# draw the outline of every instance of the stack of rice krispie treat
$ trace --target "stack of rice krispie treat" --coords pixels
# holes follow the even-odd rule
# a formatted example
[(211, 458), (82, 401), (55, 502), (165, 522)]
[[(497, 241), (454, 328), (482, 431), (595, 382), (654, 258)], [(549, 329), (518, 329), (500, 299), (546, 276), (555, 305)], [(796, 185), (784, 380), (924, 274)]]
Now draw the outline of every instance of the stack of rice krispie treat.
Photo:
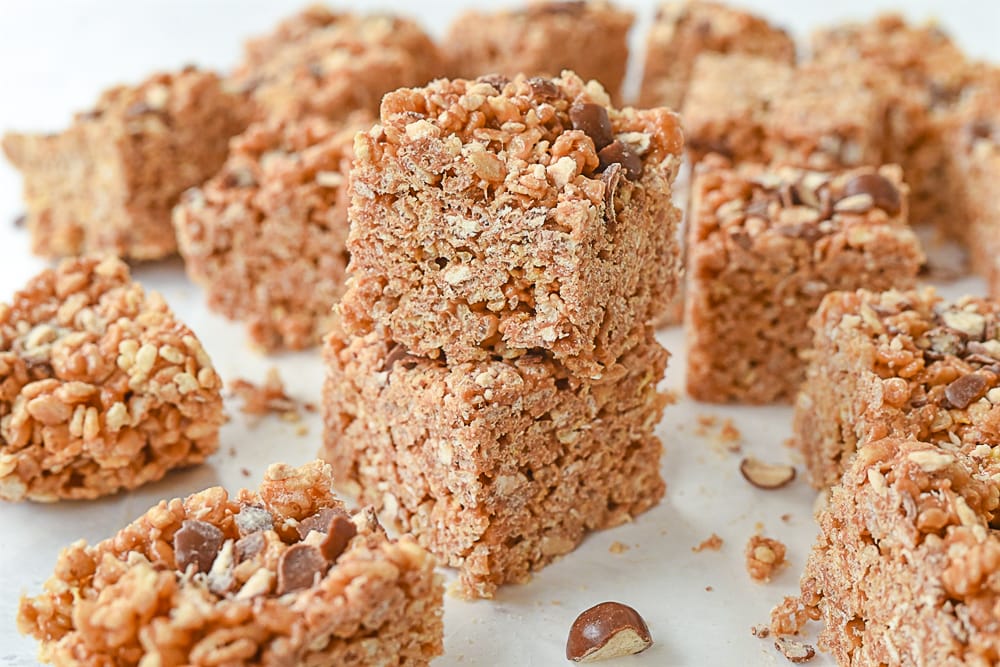
[(171, 210), (184, 190), (207, 179), (217, 171), (226, 157), (228, 140), (246, 127), (249, 113), (244, 98), (225, 91), (217, 75), (189, 68), (174, 74), (157, 74), (136, 86), (119, 86), (106, 91), (92, 110), (77, 115), (70, 128), (56, 135), (6, 134), (1, 143), (10, 162), (23, 172), (27, 227), (32, 239), (32, 252), (49, 257), (73, 256), (88, 253), (109, 253), (136, 260), (153, 260), (176, 253), (176, 240), (170, 221)]
[(652, 434), (665, 400), (656, 389), (668, 356), (654, 339), (648, 323), (675, 291), (679, 272), (675, 232), (679, 214), (669, 198), (683, 147), (677, 116), (666, 110), (614, 109), (601, 86), (565, 71), (558, 79), (498, 76), (435, 82), (426, 88), (398, 90), (384, 98), (380, 123), (356, 138), (351, 176), (351, 276), (340, 309), (342, 320), (326, 342), (325, 439), (323, 454), (343, 482), (365, 502), (372, 503), (460, 573), (460, 591), (467, 596), (489, 596), (504, 582), (525, 581), (533, 570), (576, 547), (586, 531), (618, 524), (653, 506), (665, 491), (659, 472), (660, 441)]
[(200, 463), (218, 447), (218, 430), (223, 421), (221, 382), (200, 342), (186, 326), (178, 322), (159, 294), (146, 292), (130, 278), (127, 266), (117, 259), (66, 259), (56, 270), (45, 270), (14, 296), (12, 304), (0, 304), (0, 499), (54, 501), (61, 499), (91, 499), (159, 479), (170, 469)]
[(786, 31), (769, 23), (763, 18), (717, 2), (697, 0), (683, 0), (662, 4), (657, 10), (646, 40), (646, 52), (640, 101), (642, 107), (663, 106), (679, 110), (682, 106), (696, 60), (702, 53), (740, 54), (771, 59), (791, 66), (795, 61), (795, 43)]
[(174, 665), (212, 666), (217, 665), (394, 665), (423, 666), (442, 653), (442, 586), (431, 556), (409, 538), (389, 539), (369, 509), (350, 514), (331, 491), (330, 467), (315, 461), (298, 469), (282, 464), (271, 465), (258, 492), (243, 489), (233, 498), (220, 486), (180, 499), (161, 502), (113, 537), (91, 546), (80, 540), (63, 551), (42, 595), (20, 600), (18, 628), (41, 641), (40, 660), (57, 664)]
[(372, 120), (363, 112), (338, 123), (313, 116), (300, 120), (278, 120), (256, 123), (232, 142), (229, 158), (219, 173), (200, 188), (188, 190), (173, 213), (180, 249), (190, 278), (204, 286), (210, 307), (229, 317), (245, 321), (252, 343), (265, 351), (306, 348), (318, 344), (331, 325), (332, 308), (343, 292), (347, 262), (347, 180), (355, 132), (369, 128)]
[(388, 14), (359, 14), (336, 12), (319, 5), (314, 5), (282, 22), (271, 34), (247, 42), (243, 61), (234, 71), (230, 81), (233, 86), (248, 92), (256, 106), (258, 119), (296, 119), (311, 115), (318, 115), (332, 122), (345, 119), (356, 111), (376, 112), (383, 94), (400, 87), (421, 85), (443, 73), (443, 64), (436, 45), (415, 21)]
[(583, 80), (597, 79), (616, 102), (622, 93), (628, 58), (628, 35), (635, 18), (633, 13), (603, 0), (531, 1), (527, 7), (490, 13), (472, 10), (463, 13), (452, 23), (442, 44), (449, 76), (467, 78), (496, 73), (509, 77), (520, 74), (556, 77), (563, 69), (574, 70)]

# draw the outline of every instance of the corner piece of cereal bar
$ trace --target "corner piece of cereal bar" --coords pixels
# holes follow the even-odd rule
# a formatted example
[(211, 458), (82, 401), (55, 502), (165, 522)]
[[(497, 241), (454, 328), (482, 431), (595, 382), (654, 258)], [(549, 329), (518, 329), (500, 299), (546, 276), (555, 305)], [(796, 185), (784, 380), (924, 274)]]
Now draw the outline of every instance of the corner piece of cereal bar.
[(276, 463), (268, 469), (258, 492), (242, 489), (234, 498), (218, 486), (181, 499), (162, 501), (111, 538), (89, 547), (83, 540), (64, 549), (42, 595), (20, 600), (18, 628), (41, 641), (40, 660), (57, 664), (176, 665), (339, 665), (360, 667), (374, 664), (425, 665), (442, 652), (442, 585), (432, 557), (409, 538), (389, 539), (369, 509), (350, 513), (332, 493), (330, 467), (316, 461), (298, 468)]

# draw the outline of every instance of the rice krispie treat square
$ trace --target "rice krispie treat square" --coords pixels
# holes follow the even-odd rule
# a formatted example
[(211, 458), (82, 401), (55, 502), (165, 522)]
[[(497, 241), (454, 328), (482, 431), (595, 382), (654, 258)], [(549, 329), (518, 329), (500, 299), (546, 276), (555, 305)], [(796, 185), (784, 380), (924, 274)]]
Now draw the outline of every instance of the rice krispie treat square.
[(929, 288), (918, 291), (873, 293), (865, 290), (831, 293), (825, 298), (810, 323), (815, 335), (806, 378), (796, 401), (794, 423), (796, 446), (802, 450), (814, 485), (821, 487), (835, 483), (855, 451), (863, 444), (884, 437), (912, 437), (944, 447), (971, 451), (981, 444), (1000, 444), (1000, 304), (969, 296), (947, 304)]
[(671, 203), (671, 187), (677, 172), (683, 142), (677, 116), (666, 109), (613, 109), (603, 88), (566, 71), (557, 79), (484, 77), (477, 80), (437, 80), (426, 88), (394, 91), (384, 98), (379, 125), (357, 137), (351, 178), (349, 286), (341, 303), (345, 330), (360, 337), (380, 326), (414, 355), (445, 358), (454, 363), (485, 360), (496, 354), (509, 359), (539, 349), (548, 351), (575, 373), (596, 378), (636, 342), (643, 325), (664, 310), (676, 290), (679, 272), (676, 230), (680, 213)]
[(210, 307), (232, 318), (245, 321), (252, 342), (262, 350), (299, 349), (318, 344), (330, 325), (333, 306), (343, 292), (347, 262), (347, 181), (355, 133), (370, 126), (370, 119), (362, 114), (342, 123), (331, 123), (319, 118), (256, 123), (232, 142), (230, 156), (221, 171), (201, 188), (187, 191), (173, 213), (179, 244), (190, 277), (205, 288)]
[(795, 63), (795, 45), (789, 34), (760, 16), (709, 0), (680, 0), (661, 4), (658, 8), (648, 35), (640, 101), (641, 107), (664, 106), (680, 110), (688, 87), (695, 61), (701, 53), (737, 53), (764, 58), (791, 65)]
[(249, 92), (257, 107), (258, 119), (298, 119), (308, 115), (318, 115), (330, 121), (343, 120), (356, 111), (377, 112), (381, 98), (387, 92), (402, 87), (422, 85), (445, 72), (436, 44), (416, 22), (402, 17), (385, 14), (359, 14), (336, 12), (315, 4), (280, 23), (272, 33), (247, 42), (243, 61), (235, 70), (231, 78), (232, 85)]
[(807, 168), (824, 170), (882, 165), (889, 131), (885, 121), (889, 117), (885, 92), (893, 80), (866, 64), (828, 66), (821, 64), (805, 65), (797, 68), (783, 62), (749, 55), (704, 53), (696, 60), (683, 108), (684, 127), (690, 152), (695, 162), (714, 151), (738, 162), (780, 163)]
[(160, 479), (170, 469), (200, 463), (218, 448), (218, 429), (224, 420), (220, 391), (222, 384), (200, 342), (186, 326), (177, 321), (159, 293), (147, 292), (130, 278), (128, 268), (121, 260), (84, 258), (64, 261), (57, 269), (43, 271), (15, 295), (12, 304), (0, 304), (0, 499), (13, 500), (91, 499)]
[(798, 631), (807, 619), (820, 619), (825, 624), (819, 636), (819, 649), (831, 652), (839, 665), (993, 665), (1000, 654), (1000, 631), (996, 619), (1000, 590), (996, 573), (1000, 550), (1000, 533), (995, 529), (1000, 481), (994, 450), (987, 444), (968, 454), (913, 440), (885, 439), (865, 445), (853, 460), (819, 518), (820, 532), (801, 579), (801, 599), (789, 599), (772, 613), (772, 628), (778, 635)]
[(351, 514), (332, 493), (329, 466), (315, 462), (296, 468), (281, 463), (270, 466), (257, 493), (243, 488), (233, 498), (220, 486), (180, 499), (162, 501), (113, 537), (90, 547), (81, 540), (63, 550), (42, 595), (21, 600), (17, 626), (41, 642), (40, 660), (57, 664), (158, 665), (293, 665), (312, 666), (425, 665), (442, 652), (442, 585), (431, 556), (407, 537), (389, 540), (370, 509)]
[(745, 164), (734, 167), (716, 155), (700, 165), (693, 181), (688, 247), (687, 286), (687, 388), (690, 395), (701, 401), (760, 403), (792, 400), (806, 370), (800, 355), (813, 343), (808, 322), (824, 295), (833, 290), (907, 288), (912, 287), (924, 258), (918, 240), (907, 224), (907, 190), (898, 167), (862, 168), (829, 172)]
[(811, 52), (814, 60), (833, 66), (863, 63), (879, 65), (897, 77), (903, 86), (896, 87), (891, 101), (889, 123), (898, 122), (900, 109), (911, 107), (908, 132), (898, 135), (885, 159), (901, 165), (912, 190), (911, 219), (916, 222), (936, 223), (942, 231), (961, 238), (962, 228), (959, 217), (955, 215), (947, 186), (942, 188), (943, 168), (951, 146), (942, 131), (941, 117), (961, 96), (965, 88), (977, 78), (976, 70), (946, 32), (936, 23), (910, 24), (900, 14), (882, 14), (869, 21), (848, 23), (822, 29), (813, 34)]
[(488, 12), (472, 10), (463, 13), (452, 23), (442, 44), (450, 76), (471, 79), (482, 75), (497, 74), (512, 78), (519, 74), (531, 76), (556, 76), (563, 70), (572, 70), (585, 80), (598, 80), (615, 101), (620, 99), (628, 58), (628, 34), (635, 18), (633, 13), (603, 0), (577, 1), (542, 1), (531, 1), (526, 7)]
[(322, 457), (333, 465), (336, 478), (353, 494), (379, 509), (449, 566), (459, 568), (459, 592), (465, 597), (491, 597), (501, 583), (528, 581), (532, 571), (573, 550), (588, 531), (619, 525), (655, 505), (665, 492), (658, 465), (663, 445), (653, 433), (666, 400), (655, 388), (665, 369), (667, 355), (648, 331), (597, 381), (581, 378), (537, 352), (512, 359), (457, 363), (412, 356), (376, 332), (363, 337), (347, 338), (335, 327), (323, 348), (328, 370), (323, 402), (325, 429)]
[(28, 228), (34, 253), (49, 257), (72, 256), (95, 252), (140, 260), (158, 259), (176, 253), (176, 242), (169, 214), (183, 190), (203, 182), (217, 171), (226, 158), (228, 139), (246, 128), (247, 106), (243, 98), (226, 92), (215, 73), (188, 68), (180, 72), (156, 74), (136, 86), (118, 86), (103, 93), (94, 109), (77, 115), (69, 129), (53, 135), (5, 134), (1, 144), (10, 162), (23, 173)]

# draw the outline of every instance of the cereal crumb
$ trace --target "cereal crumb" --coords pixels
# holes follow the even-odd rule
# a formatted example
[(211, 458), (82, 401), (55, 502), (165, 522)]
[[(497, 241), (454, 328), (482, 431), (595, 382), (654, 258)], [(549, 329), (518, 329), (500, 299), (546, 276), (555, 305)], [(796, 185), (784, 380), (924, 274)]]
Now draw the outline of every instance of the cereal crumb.
[(719, 551), (723, 545), (723, 539), (713, 532), (711, 536), (706, 539), (696, 546), (691, 548), (693, 552), (701, 552), (706, 550)]
[(273, 367), (268, 371), (265, 381), (262, 385), (258, 385), (246, 379), (238, 378), (230, 382), (230, 388), (234, 395), (241, 399), (243, 403), (241, 410), (244, 414), (259, 418), (270, 414), (278, 414), (285, 421), (296, 422), (300, 420), (299, 406), (297, 402), (286, 394), (284, 384), (277, 369)]
[(620, 554), (628, 551), (630, 547), (623, 543), (618, 541), (615, 541), (610, 544), (609, 549), (608, 549), (610, 553), (615, 554)]
[(815, 649), (811, 646), (807, 644), (787, 638), (780, 637), (775, 640), (774, 644), (776, 649), (783, 654), (786, 659), (793, 663), (800, 663), (808, 661), (815, 657)]
[(751, 627), (751, 634), (755, 637), (762, 639), (766, 638), (770, 636), (770, 628), (765, 624), (758, 624)]
[(780, 516), (780, 520), (785, 523), (790, 523), (793, 516), (789, 513), (785, 513)]
[(251, 475), (251, 471), (247, 468), (244, 467), (240, 468), (240, 473), (245, 477), (250, 477)]
[(753, 535), (748, 542), (745, 551), (747, 572), (755, 582), (768, 582), (776, 572), (788, 563), (785, 559), (786, 549), (785, 545), (779, 541), (759, 535)]
[(309, 432), (309, 428), (305, 424), (301, 424), (296, 427), (295, 434), (301, 437), (307, 436)]

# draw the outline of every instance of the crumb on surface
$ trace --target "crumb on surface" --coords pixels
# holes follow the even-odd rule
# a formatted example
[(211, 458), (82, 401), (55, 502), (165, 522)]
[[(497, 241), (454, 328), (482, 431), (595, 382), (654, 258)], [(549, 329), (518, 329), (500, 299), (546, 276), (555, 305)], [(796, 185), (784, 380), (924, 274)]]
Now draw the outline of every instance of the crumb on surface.
[(745, 551), (747, 572), (754, 581), (761, 582), (769, 582), (776, 572), (788, 564), (785, 558), (786, 546), (780, 541), (760, 535), (753, 535), (748, 541)]
[(259, 418), (271, 414), (278, 414), (284, 421), (297, 422), (300, 418), (299, 409), (302, 405), (286, 393), (283, 381), (277, 368), (272, 366), (268, 372), (263, 384), (259, 385), (243, 378), (236, 378), (229, 383), (229, 387), (235, 396), (242, 400), (243, 404), (240, 410), (246, 415)]
[(608, 551), (613, 554), (620, 554), (626, 552), (631, 548), (629, 546), (619, 541), (613, 541), (609, 546)]
[(723, 545), (723, 539), (713, 532), (711, 535), (696, 546), (692, 547), (692, 551), (698, 553), (706, 550), (715, 551), (719, 551)]

